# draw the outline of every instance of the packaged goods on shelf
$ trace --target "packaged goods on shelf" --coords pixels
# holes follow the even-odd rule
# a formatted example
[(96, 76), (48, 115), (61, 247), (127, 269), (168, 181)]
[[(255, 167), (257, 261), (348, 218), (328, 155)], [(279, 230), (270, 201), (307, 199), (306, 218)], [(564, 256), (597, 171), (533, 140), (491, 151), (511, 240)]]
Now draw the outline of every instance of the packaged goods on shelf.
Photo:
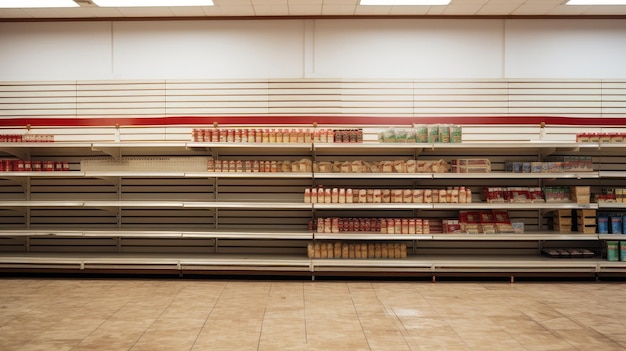
[(362, 129), (343, 129), (339, 130), (327, 129), (313, 129), (293, 128), (289, 129), (263, 128), (211, 128), (207, 129), (192, 129), (192, 141), (197, 142), (228, 143), (331, 143), (361, 143), (363, 140), (363, 133)]
[(430, 221), (426, 219), (416, 218), (340, 218), (336, 217), (330, 218), (324, 218), (320, 217), (315, 221), (310, 221), (309, 228), (318, 233), (323, 233), (327, 234), (331, 233), (350, 232), (366, 232), (386, 234), (430, 234)]
[(576, 136), (576, 141), (581, 143), (590, 142), (596, 143), (600, 142), (605, 143), (623, 143), (626, 139), (626, 133), (577, 133)]
[(314, 173), (446, 173), (450, 169), (448, 163), (444, 160), (393, 160), (375, 161), (354, 160), (350, 161), (336, 161), (332, 162), (326, 161), (316, 161), (313, 166)]
[(442, 221), (442, 232), (445, 234), (454, 234), (463, 233), (462, 229), (461, 228), (461, 224), (459, 223), (459, 219), (445, 219), (443, 220)]
[(607, 260), (610, 261), (619, 261), (620, 257), (620, 245), (619, 241), (607, 241)]
[(555, 157), (553, 161), (545, 162), (525, 162), (509, 161), (505, 163), (505, 171), (515, 173), (552, 173), (575, 172), (589, 172), (593, 171), (592, 157), (582, 156), (565, 156), (563, 157)]
[(472, 197), (470, 188), (462, 187), (450, 187), (446, 189), (363, 189), (325, 188), (320, 186), (318, 187), (305, 189), (304, 194), (304, 202), (307, 203), (472, 203)]
[(501, 210), (493, 211), (460, 211), (458, 223), (460, 232), (470, 234), (485, 234), (508, 233), (514, 232), (514, 230), (507, 211)]
[(231, 172), (262, 173), (266, 172), (275, 173), (308, 173), (312, 172), (312, 161), (309, 159), (302, 159), (297, 161), (283, 160), (274, 161), (264, 160), (219, 160), (209, 159), (207, 162), (207, 170), (210, 172)]
[(307, 257), (313, 259), (402, 259), (407, 257), (407, 248), (405, 243), (383, 242), (357, 241), (316, 241), (314, 242), (309, 242), (307, 246)]
[(35, 161), (13, 160), (0, 160), (0, 172), (56, 172), (63, 171), (65, 172), (70, 171), (70, 165), (68, 161)]
[(559, 232), (568, 232), (572, 231), (573, 217), (571, 209), (563, 209), (554, 211), (553, 216), (553, 230)]
[(572, 186), (571, 189), (572, 200), (577, 203), (580, 204), (589, 204), (590, 202), (590, 187), (588, 186)]
[(389, 128), (383, 131), (378, 134), (378, 141), (382, 143), (460, 143), (462, 140), (462, 127), (454, 125), (436, 125), (418, 125), (413, 128)]
[(20, 142), (35, 142), (37, 143), (42, 142), (54, 142), (54, 135), (48, 134), (0, 134), (0, 143), (5, 142), (19, 143)]
[(491, 173), (491, 165), (490, 160), (486, 159), (456, 159), (451, 161), (451, 169), (452, 173)]
[(206, 172), (210, 157), (154, 157), (123, 157), (119, 159), (103, 158), (91, 158), (81, 160), (81, 171), (85, 172), (102, 171), (139, 171), (162, 172), (176, 171), (177, 172)]
[(569, 187), (546, 187), (544, 190), (546, 202), (551, 203), (563, 203), (572, 202), (571, 195), (571, 191)]
[(487, 203), (538, 203), (545, 202), (543, 191), (538, 187), (488, 187), (484, 189), (484, 196)]
[(543, 255), (553, 258), (592, 258), (596, 255), (594, 252), (588, 249), (576, 248), (552, 248), (548, 249), (544, 249), (541, 251)]
[(363, 129), (334, 129), (333, 132), (333, 141), (331, 142), (338, 143), (363, 143)]
[(599, 194), (594, 194), (594, 201), (600, 203), (621, 203), (626, 202), (626, 188), (603, 188)]

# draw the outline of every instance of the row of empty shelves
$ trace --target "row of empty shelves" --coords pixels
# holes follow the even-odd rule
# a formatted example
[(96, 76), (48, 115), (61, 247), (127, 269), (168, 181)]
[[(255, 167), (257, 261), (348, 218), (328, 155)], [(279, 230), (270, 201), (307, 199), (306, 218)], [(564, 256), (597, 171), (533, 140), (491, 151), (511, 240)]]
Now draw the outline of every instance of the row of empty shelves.
[(519, 233), (479, 234), (385, 234), (374, 232), (352, 232), (330, 233), (319, 233), (308, 231), (238, 231), (234, 230), (222, 231), (218, 230), (206, 231), (124, 230), (71, 230), (18, 229), (14, 230), (0, 230), (0, 237), (48, 237), (71, 238), (112, 238), (116, 237), (139, 238), (188, 238), (265, 239), (321, 240), (372, 240), (411, 241), (424, 241), (429, 240), (448, 241), (586, 241), (609, 240), (626, 240), (626, 235), (614, 234), (588, 234), (573, 232), (558, 232), (546, 231)]
[(431, 256), (411, 255), (405, 259), (311, 259), (297, 255), (201, 254), (103, 254), (91, 253), (87, 254), (75, 253), (1, 253), (0, 258), (0, 270), (42, 270), (89, 271), (93, 273), (100, 271), (109, 271), (122, 272), (126, 270), (159, 271), (167, 271), (180, 273), (204, 271), (209, 272), (265, 272), (269, 274), (276, 272), (304, 272), (311, 274), (326, 272), (335, 272), (342, 275), (361, 272), (390, 274), (395, 273), (429, 274), (448, 273), (474, 273), (483, 274), (498, 273), (511, 274), (534, 273), (538, 274), (547, 273), (557, 274), (576, 273), (597, 274), (626, 273), (626, 262), (612, 262), (597, 258), (577, 259), (556, 259), (537, 256), (523, 256), (519, 255), (505, 256)]

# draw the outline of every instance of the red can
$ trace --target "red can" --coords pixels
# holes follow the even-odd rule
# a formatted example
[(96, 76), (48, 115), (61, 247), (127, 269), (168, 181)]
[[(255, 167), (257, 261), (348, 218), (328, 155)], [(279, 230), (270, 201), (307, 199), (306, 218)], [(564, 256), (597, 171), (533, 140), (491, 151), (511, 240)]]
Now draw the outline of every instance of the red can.
[(35, 173), (36, 172), (42, 171), (42, 165), (41, 161), (31, 161), (32, 165), (32, 169)]

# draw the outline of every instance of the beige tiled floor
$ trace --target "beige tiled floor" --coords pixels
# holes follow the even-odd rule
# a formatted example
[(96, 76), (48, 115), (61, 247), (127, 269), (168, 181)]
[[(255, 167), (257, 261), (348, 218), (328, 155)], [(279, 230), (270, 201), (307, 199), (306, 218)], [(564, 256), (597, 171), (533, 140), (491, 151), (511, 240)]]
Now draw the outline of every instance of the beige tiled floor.
[(626, 350), (626, 283), (483, 283), (371, 282), (277, 281), (73, 279), (0, 279), (0, 351), (57, 350), (177, 350), (211, 351), (224, 350), (385, 350), (414, 350), (425, 351), (448, 350), (503, 351), (532, 350), (543, 351), (582, 350), (607, 351)]

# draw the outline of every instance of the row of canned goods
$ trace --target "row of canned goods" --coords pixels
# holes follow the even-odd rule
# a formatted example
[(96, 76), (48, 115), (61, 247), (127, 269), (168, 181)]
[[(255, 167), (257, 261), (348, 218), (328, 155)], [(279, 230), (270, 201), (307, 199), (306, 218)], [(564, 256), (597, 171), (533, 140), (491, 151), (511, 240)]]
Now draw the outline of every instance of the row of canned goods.
[(430, 223), (428, 219), (410, 218), (338, 218), (318, 218), (317, 221), (309, 221), (309, 230), (319, 233), (361, 232), (371, 232), (385, 234), (430, 234)]
[(54, 142), (54, 135), (50, 134), (0, 134), (0, 142), (31, 142)]
[(69, 162), (65, 161), (35, 161), (13, 160), (0, 160), (0, 172), (37, 172), (70, 171), (70, 167)]
[(194, 142), (219, 142), (242, 143), (311, 143), (315, 142), (322, 143), (363, 143), (363, 133), (362, 129), (344, 129), (340, 130), (330, 129), (241, 129), (193, 129), (192, 134)]

